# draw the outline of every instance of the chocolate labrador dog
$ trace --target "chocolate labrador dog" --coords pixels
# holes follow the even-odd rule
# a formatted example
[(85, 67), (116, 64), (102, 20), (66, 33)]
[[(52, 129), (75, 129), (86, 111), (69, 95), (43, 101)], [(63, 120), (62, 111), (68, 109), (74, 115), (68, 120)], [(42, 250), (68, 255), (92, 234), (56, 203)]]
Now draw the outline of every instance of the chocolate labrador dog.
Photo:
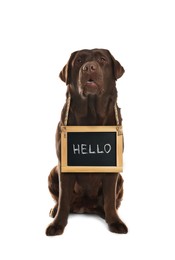
[[(117, 60), (115, 60), (108, 50), (102, 49), (85, 50), (87, 49), (72, 53), (69, 60), (60, 73), (61, 80), (65, 82), (67, 86), (67, 97), (71, 95), (71, 100), (68, 121), (68, 125), (80, 126), (89, 125), (116, 125), (116, 121), (114, 109), (117, 99), (116, 80), (122, 76), (124, 72), (123, 68)], [(56, 203), (55, 207), (50, 211), (50, 215), (55, 220), (46, 228), (46, 235), (51, 236), (62, 234), (67, 223), (69, 213), (83, 213), (96, 214), (106, 219), (110, 232), (121, 233), (126, 233), (129, 231), (118, 215), (117, 210), (120, 205), (123, 194), (123, 180), (120, 173), (61, 173), (59, 164), (53, 168), (48, 178), (48, 184), (50, 192)], [(58, 125), (56, 135), (56, 150), (59, 162), (61, 157), (61, 146), (60, 142), (61, 132), (61, 127), (64, 123), (66, 112), (67, 102), (62, 111), (61, 120)], [(117, 106), (120, 124), (122, 123), (120, 110)]]

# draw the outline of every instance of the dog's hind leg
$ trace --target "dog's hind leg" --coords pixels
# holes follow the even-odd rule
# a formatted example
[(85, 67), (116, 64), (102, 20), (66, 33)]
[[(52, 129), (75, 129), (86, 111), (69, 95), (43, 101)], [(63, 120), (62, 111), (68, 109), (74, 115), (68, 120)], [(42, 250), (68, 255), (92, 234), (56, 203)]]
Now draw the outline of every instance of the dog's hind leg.
[(119, 174), (118, 173), (118, 178), (116, 188), (116, 208), (117, 210), (120, 206), (122, 200), (123, 194), (123, 179), (121, 175)]
[(74, 175), (71, 173), (65, 173), (59, 175), (60, 185), (60, 189), (61, 191), (59, 197), (59, 209), (58, 209), (55, 217), (53, 222), (47, 227), (46, 231), (46, 235), (51, 236), (57, 235), (61, 235), (62, 234), (67, 223), (69, 212), (70, 214), (70, 208), (71, 198), (74, 190), (75, 182), (75, 175)]
[(54, 207), (54, 208), (51, 209), (49, 215), (54, 218), (57, 212), (58, 208), (58, 203), (59, 199), (58, 201), (59, 193), (59, 181), (58, 170), (58, 166), (57, 166), (53, 168), (50, 173), (48, 177), (48, 187), (51, 194), (56, 203)]

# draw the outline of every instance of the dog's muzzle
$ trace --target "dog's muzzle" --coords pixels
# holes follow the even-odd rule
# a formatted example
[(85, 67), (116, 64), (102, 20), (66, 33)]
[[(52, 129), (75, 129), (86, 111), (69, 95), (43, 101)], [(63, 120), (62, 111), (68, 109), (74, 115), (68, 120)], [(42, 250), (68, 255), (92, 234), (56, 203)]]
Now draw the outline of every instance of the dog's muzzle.
[(99, 65), (96, 61), (89, 61), (82, 65), (79, 72), (79, 90), (81, 94), (85, 97), (89, 95), (99, 95), (102, 93), (103, 85), (103, 77), (102, 70)]

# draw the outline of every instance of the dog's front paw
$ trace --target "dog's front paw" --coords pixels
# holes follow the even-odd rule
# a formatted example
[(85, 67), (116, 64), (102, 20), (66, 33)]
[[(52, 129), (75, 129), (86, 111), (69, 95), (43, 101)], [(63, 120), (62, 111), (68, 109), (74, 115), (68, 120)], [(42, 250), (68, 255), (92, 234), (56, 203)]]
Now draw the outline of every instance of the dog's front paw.
[(114, 233), (124, 234), (128, 233), (128, 229), (126, 225), (122, 222), (114, 222), (116, 223), (109, 224), (109, 230)]
[(64, 227), (60, 225), (57, 224), (57, 226), (55, 223), (51, 223), (47, 228), (46, 231), (46, 235), (49, 236), (61, 235), (63, 233), (64, 229)]

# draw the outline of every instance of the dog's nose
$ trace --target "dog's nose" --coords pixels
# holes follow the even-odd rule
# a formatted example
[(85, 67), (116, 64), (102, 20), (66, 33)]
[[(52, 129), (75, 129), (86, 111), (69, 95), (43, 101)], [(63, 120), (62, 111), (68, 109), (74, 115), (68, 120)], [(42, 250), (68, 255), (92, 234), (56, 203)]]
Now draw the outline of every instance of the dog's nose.
[(92, 72), (96, 70), (97, 67), (95, 62), (88, 62), (84, 64), (82, 68), (84, 72), (85, 71), (88, 72)]

